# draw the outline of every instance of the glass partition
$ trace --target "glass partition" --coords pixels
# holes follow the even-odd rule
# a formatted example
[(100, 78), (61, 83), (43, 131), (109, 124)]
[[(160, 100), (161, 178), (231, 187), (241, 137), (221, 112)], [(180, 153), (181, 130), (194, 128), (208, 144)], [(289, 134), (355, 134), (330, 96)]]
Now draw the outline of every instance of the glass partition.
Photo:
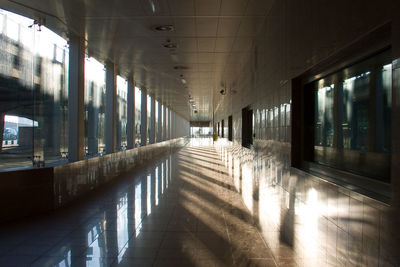
[(158, 136), (159, 132), (158, 126), (158, 122), (160, 118), (158, 118), (158, 111), (159, 105), (158, 107), (158, 102), (159, 101), (155, 100), (155, 127), (154, 131), (155, 133), (155, 144), (158, 140)]
[(141, 104), (142, 94), (141, 90), (137, 87), (135, 87), (135, 146), (138, 147), (140, 146), (141, 138)]
[(314, 90), (315, 101), (314, 140), (314, 162), (386, 182), (390, 182), (391, 132), (392, 68), (390, 50), (387, 50), (318, 80), (306, 85)]
[(164, 105), (162, 104), (160, 104), (161, 112), (161, 116), (160, 121), (161, 119), (160, 127), (162, 127), (158, 130), (161, 131), (160, 136), (160, 141), (163, 141), (165, 139), (164, 132), (165, 134), (164, 126), (165, 128), (164, 115)]
[(85, 151), (87, 157), (91, 157), (105, 153), (105, 143), (104, 139), (105, 131), (105, 70), (103, 65), (93, 58), (86, 58), (85, 67)]
[(165, 124), (164, 126), (166, 129), (166, 135), (165, 140), (169, 140), (170, 138), (170, 132), (169, 117), (170, 115), (168, 107), (167, 106), (165, 111), (166, 113), (165, 119), (166, 118)]
[(149, 144), (151, 127), (151, 96), (149, 95), (147, 95), (147, 135), (146, 144)]
[(127, 120), (127, 81), (121, 77), (117, 75), (117, 91), (116, 112), (116, 116), (117, 122), (116, 120), (117, 130), (116, 132), (117, 136), (117, 149), (120, 150), (125, 150), (127, 145), (127, 126), (126, 128)]
[(68, 97), (68, 66), (69, 52), (67, 41), (43, 26), (33, 25), (33, 20), (6, 11), (0, 10), (0, 66), (0, 169), (28, 166), (40, 166), (66, 159), (68, 152)]

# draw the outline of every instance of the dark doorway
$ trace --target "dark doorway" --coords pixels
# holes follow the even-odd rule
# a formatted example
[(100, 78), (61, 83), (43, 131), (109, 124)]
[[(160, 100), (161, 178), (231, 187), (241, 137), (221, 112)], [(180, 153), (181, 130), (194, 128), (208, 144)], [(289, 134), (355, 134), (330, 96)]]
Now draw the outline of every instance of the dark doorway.
[(221, 137), (224, 138), (224, 120), (222, 120), (221, 125), (222, 123), (221, 132)]
[(242, 109), (242, 146), (249, 148), (250, 148), (253, 143), (253, 118), (252, 120), (253, 115), (253, 111), (249, 107), (245, 107), (247, 108)]
[(232, 116), (229, 116), (228, 119), (228, 140), (231, 141), (232, 141), (233, 137), (232, 139)]

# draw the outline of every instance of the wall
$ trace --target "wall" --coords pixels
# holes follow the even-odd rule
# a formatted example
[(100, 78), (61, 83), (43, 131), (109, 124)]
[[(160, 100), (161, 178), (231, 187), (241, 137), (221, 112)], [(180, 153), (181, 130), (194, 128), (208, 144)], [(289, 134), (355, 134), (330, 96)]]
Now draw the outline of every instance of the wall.
[[(398, 154), (400, 150), (398, 144), (393, 139), (392, 202), (387, 205), (291, 167), (291, 123), (289, 110), (291, 105), (291, 81), (315, 65), (334, 55), (377, 27), (391, 21), (396, 18), (393, 24), (393, 60), (399, 55), (398, 28), (398, 19), (392, 13), (394, 1), (371, 2), (338, 0), (334, 1), (292, 1), (286, 0), (274, 2), (253, 44), (248, 47), (242, 57), (235, 59), (235, 64), (230, 64), (225, 71), (227, 83), (235, 85), (233, 89), (238, 93), (217, 97), (215, 106), (220, 106), (216, 111), (216, 122), (227, 119), (229, 115), (233, 115), (233, 142), (220, 141), (220, 152), (235, 180), (236, 187), (241, 193), (245, 203), (258, 223), (268, 244), (278, 259), (292, 259), (303, 266), (348, 265), (383, 266), (397, 266), (399, 262), (397, 248), (399, 233), (392, 222), (398, 222), (400, 211), (399, 199), (400, 183), (400, 172), (397, 166)], [(260, 111), (276, 110), (278, 115), (271, 120), (272, 130), (267, 132), (261, 120), (256, 119), (254, 145), (252, 149), (241, 148), (241, 109), (250, 105), (257, 118)], [(394, 99), (393, 107), (394, 123), (393, 136), (399, 136), (399, 130), (398, 101)], [(399, 89), (397, 68), (394, 72), (395, 91)], [(279, 241), (284, 241), (285, 246), (281, 246)]]

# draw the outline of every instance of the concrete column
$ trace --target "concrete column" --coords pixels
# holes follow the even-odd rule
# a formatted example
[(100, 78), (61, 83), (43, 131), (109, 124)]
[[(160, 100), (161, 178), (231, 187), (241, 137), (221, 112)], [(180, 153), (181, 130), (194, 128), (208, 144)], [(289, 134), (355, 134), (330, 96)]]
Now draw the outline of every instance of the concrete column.
[(5, 115), (4, 113), (0, 113), (0, 152), (2, 151), (3, 137), (4, 129), (5, 119)]
[(161, 125), (162, 129), (162, 139), (163, 141), (167, 140), (167, 126), (166, 128), (167, 124), (166, 122), (167, 120), (167, 112), (166, 114), (167, 109), (164, 104), (162, 107), (163, 111), (163, 115), (162, 126)]
[(106, 154), (116, 153), (116, 143), (117, 145), (116, 138), (116, 103), (117, 96), (116, 75), (116, 68), (114, 63), (110, 62), (106, 64), (106, 98), (105, 121), (105, 136)]
[(155, 132), (156, 127), (155, 120), (155, 100), (152, 96), (151, 98), (151, 102), (150, 111), (151, 112), (150, 117), (150, 125), (149, 142), (150, 144), (154, 144), (155, 142)]
[(146, 145), (147, 135), (147, 90), (144, 88), (142, 88), (141, 101), (141, 146), (145, 146)]
[(156, 142), (161, 142), (162, 140), (163, 130), (162, 123), (163, 125), (162, 110), (162, 106), (160, 102), (158, 102), (158, 120), (158, 125), (156, 126), (158, 129), (157, 133), (157, 137)]
[(84, 73), (85, 59), (85, 43), (84, 38), (72, 35), (71, 34), (69, 44), (69, 80), (68, 103), (69, 118), (68, 122), (69, 128), (68, 141), (68, 156), (70, 163), (84, 159), (84, 116), (85, 112), (84, 99), (85, 75)]
[(131, 78), (129, 79), (128, 80), (127, 101), (127, 149), (133, 149), (135, 146), (135, 88), (134, 83), (132, 78)]

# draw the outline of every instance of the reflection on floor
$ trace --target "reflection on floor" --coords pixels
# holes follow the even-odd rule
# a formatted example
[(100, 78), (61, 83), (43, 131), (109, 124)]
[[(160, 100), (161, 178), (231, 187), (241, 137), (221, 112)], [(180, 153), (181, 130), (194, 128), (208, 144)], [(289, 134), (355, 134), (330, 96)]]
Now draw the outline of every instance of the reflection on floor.
[(277, 263), (254, 223), (252, 218), (240, 196), (236, 191), (234, 183), (227, 168), (223, 164), (211, 143), (210, 139), (196, 139), (180, 151), (157, 162), (150, 168), (130, 175), (117, 184), (79, 205), (57, 213), (2, 229), (0, 235), (0, 266), (192, 266), (277, 266)]

